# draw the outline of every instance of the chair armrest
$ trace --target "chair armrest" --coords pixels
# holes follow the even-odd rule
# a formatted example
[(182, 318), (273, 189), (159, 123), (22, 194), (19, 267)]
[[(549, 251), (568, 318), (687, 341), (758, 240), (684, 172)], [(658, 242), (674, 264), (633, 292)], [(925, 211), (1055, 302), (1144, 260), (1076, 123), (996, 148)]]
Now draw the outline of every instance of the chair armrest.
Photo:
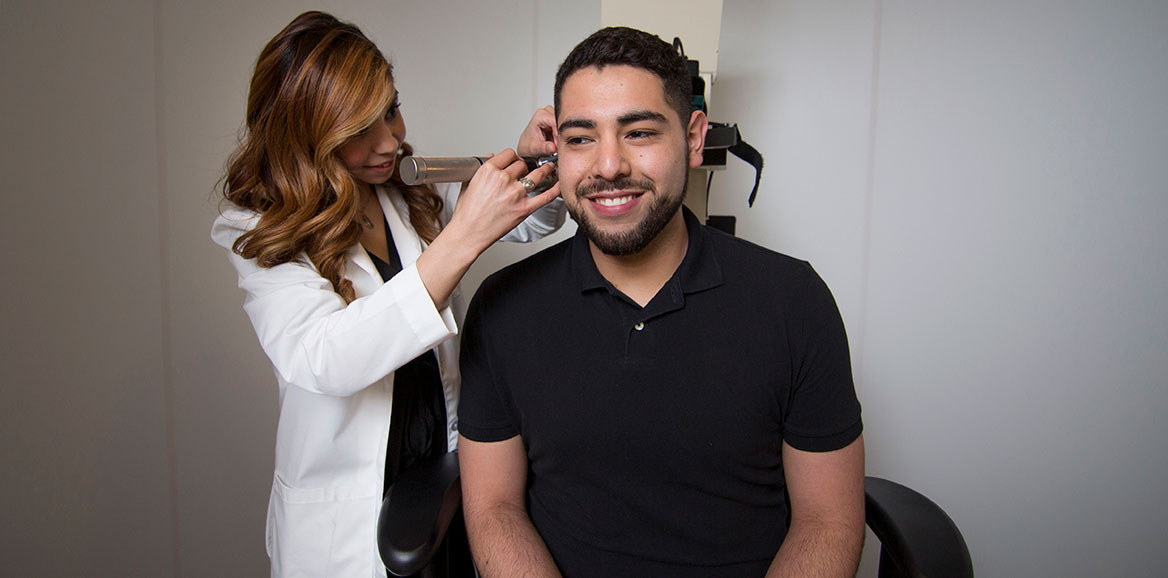
[(968, 548), (958, 527), (938, 505), (919, 493), (902, 485), (881, 478), (867, 477), (865, 483), (867, 524), (881, 543), (881, 576), (885, 576), (886, 564), (892, 564), (900, 576), (912, 578), (942, 577), (949, 578), (973, 578), (973, 567)]
[(404, 576), (415, 574), (428, 564), (440, 545), (461, 502), (460, 474), (457, 453), (448, 453), (439, 457), (422, 462), (401, 473), (390, 488), (382, 504), (378, 522), (377, 539), (381, 559), (393, 575)]

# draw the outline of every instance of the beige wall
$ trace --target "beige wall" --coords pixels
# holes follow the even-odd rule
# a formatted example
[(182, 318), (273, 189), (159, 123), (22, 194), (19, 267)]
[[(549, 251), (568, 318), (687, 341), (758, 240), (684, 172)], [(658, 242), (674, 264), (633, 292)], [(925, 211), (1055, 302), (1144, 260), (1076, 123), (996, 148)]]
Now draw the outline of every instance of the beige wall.
[[(241, 309), (242, 298), (224, 254), (208, 240), (215, 209), (213, 192), (242, 120), (249, 71), (262, 45), (297, 13), (312, 8), (328, 10), (359, 25), (394, 59), (410, 140), (424, 150), (444, 154), (481, 154), (512, 146), (536, 104), (550, 104), (553, 69), (572, 45), (599, 25), (599, 4), (515, 0), (494, 3), (414, 2), (141, 1), (87, 2), (7, 0), (0, 5), (2, 101), (3, 246), (7, 248), (2, 323), (0, 423), (4, 516), (0, 517), (0, 576), (257, 576), (267, 574), (262, 532), (271, 474), (277, 398), (274, 378)], [(472, 272), (465, 289), (470, 292), (488, 272), (531, 251), (529, 246), (493, 250)]]
[(4, 174), (0, 235), (5, 248), (0, 387), (0, 487), (4, 488), (0, 533), (0, 575), (64, 576), (95, 567), (103, 575), (170, 575), (173, 565), (168, 405), (164, 378), (166, 353), (162, 285), (163, 257), (158, 170), (154, 26), (151, 2), (73, 3), (66, 9), (37, 2), (4, 2), (0, 11), (0, 76), (3, 80), (0, 174)]
[(603, 26), (627, 26), (640, 29), (657, 35), (670, 43), (676, 36), (681, 38), (687, 57), (699, 61), (701, 74), (712, 74), (716, 73), (722, 8), (723, 0), (601, 0), (601, 20)]

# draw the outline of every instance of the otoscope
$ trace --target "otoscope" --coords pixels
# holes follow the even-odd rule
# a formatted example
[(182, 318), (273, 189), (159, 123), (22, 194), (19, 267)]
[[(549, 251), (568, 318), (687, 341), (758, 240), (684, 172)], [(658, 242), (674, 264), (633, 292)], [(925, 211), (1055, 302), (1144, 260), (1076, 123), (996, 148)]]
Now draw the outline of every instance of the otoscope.
[[(408, 156), (401, 159), (400, 174), (403, 184), (412, 185), (445, 182), (462, 182), (469, 181), (475, 173), (489, 157)], [(549, 162), (556, 162), (557, 155), (542, 157), (521, 157), (530, 172)], [(544, 190), (555, 184), (556, 176), (554, 172), (535, 190)]]

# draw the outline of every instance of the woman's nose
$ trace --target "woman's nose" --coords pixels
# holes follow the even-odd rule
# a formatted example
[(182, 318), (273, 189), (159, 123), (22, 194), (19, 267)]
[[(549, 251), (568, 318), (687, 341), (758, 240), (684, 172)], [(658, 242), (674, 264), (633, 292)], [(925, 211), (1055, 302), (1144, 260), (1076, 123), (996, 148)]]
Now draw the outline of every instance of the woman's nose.
[(395, 153), (400, 146), (400, 141), (391, 129), (389, 123), (380, 122), (374, 132), (375, 140), (372, 147), (377, 154), (386, 155)]

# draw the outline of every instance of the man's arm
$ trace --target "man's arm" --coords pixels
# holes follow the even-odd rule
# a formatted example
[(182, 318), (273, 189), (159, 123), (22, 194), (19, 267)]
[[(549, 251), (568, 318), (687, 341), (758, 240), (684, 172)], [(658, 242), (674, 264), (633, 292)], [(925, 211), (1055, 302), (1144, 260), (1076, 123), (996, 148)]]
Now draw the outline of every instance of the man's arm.
[(532, 524), (526, 508), (527, 456), (521, 437), (517, 436), (503, 441), (489, 443), (475, 442), (460, 436), (459, 450), (464, 513), (473, 557), (482, 578), (559, 578), (560, 574), (545, 544)]
[(782, 458), (791, 507), (791, 524), (785, 539), (767, 574), (767, 578), (852, 578), (856, 574), (864, 538), (865, 513), (864, 506), (864, 445), (861, 437), (842, 449), (821, 453), (800, 451), (783, 442)]

